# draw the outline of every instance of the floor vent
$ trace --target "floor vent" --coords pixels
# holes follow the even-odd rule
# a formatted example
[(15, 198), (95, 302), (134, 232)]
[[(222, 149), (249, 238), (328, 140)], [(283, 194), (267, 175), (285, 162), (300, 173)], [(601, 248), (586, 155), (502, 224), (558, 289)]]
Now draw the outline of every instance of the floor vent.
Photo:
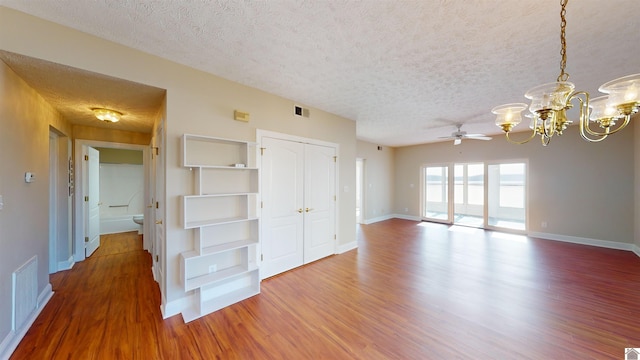
[(37, 304), (37, 273), (38, 265), (37, 256), (34, 256), (16, 270), (12, 275), (12, 298), (13, 302), (12, 307), (12, 330), (16, 331), (21, 328), (32, 313), (36, 310)]

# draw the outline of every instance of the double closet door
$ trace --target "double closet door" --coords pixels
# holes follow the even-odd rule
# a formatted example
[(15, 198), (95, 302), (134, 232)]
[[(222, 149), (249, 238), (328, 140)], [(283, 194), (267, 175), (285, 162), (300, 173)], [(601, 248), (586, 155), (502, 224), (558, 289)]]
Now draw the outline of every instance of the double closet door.
[(268, 137), (263, 137), (261, 145), (262, 149), (261, 169), (262, 185), (262, 247), (261, 278), (266, 278), (322, 258), (335, 253), (335, 219), (336, 195), (335, 188), (336, 148)]

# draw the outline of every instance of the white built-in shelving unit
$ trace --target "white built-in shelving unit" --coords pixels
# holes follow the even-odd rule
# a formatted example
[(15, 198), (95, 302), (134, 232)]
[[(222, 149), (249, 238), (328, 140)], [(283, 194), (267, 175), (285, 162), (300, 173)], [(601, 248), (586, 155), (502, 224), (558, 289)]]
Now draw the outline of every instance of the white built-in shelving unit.
[(259, 272), (256, 259), (256, 248), (259, 241), (258, 197), (259, 191), (259, 170), (256, 166), (257, 150), (255, 143), (204, 136), (184, 134), (183, 139), (183, 166), (193, 171), (194, 190), (195, 194), (183, 196), (183, 227), (194, 231), (194, 249), (181, 253), (181, 277), (185, 292), (194, 291), (195, 300), (193, 306), (182, 313), (185, 323), (257, 294), (260, 292)]

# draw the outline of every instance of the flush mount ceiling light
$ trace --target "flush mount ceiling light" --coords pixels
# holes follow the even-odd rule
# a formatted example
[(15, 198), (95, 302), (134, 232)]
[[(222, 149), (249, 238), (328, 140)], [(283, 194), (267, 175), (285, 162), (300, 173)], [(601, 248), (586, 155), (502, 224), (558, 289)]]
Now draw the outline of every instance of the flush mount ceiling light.
[[(588, 93), (583, 91), (574, 91), (574, 83), (568, 82), (569, 74), (565, 72), (566, 64), (566, 41), (565, 37), (566, 23), (566, 7), (568, 0), (561, 0), (561, 51), (560, 74), (555, 82), (537, 86), (526, 92), (525, 97), (531, 100), (531, 104), (515, 103), (498, 106), (492, 109), (492, 113), (497, 114), (496, 123), (504, 132), (508, 141), (517, 144), (523, 144), (540, 135), (543, 146), (547, 146), (554, 134), (562, 135), (567, 126), (574, 123), (566, 117), (566, 111), (572, 107), (571, 101), (577, 99), (579, 103), (579, 127), (582, 138), (591, 142), (598, 142), (604, 140), (608, 135), (616, 133), (628, 125), (631, 115), (637, 112), (640, 107), (640, 73), (619, 78), (608, 82), (599, 87), (599, 92), (609, 94), (591, 99)], [(508, 137), (513, 128), (521, 122), (522, 118), (521, 114), (528, 106), (531, 113), (524, 116), (531, 119), (529, 127), (533, 130), (530, 137), (522, 141), (515, 141)], [(599, 124), (600, 130), (590, 128), (590, 121)], [(621, 124), (615, 125), (618, 120), (622, 120)]]
[(93, 108), (92, 110), (97, 118), (102, 121), (115, 123), (119, 121), (122, 115), (120, 112), (113, 110), (102, 108)]

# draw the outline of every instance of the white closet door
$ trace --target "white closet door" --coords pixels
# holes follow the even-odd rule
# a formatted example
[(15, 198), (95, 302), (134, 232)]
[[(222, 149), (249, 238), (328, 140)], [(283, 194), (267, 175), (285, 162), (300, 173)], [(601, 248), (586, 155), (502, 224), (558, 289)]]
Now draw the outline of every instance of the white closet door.
[(304, 145), (300, 143), (264, 137), (262, 141), (262, 147), (265, 148), (262, 158), (261, 174), (262, 178), (262, 200), (263, 204), (261, 221), (263, 229), (262, 240), (262, 249), (263, 261), (261, 265), (261, 277), (266, 278), (294, 268), (303, 265), (303, 235), (304, 213), (303, 207), (304, 165)]
[(309, 144), (305, 144), (305, 180), (304, 184), (305, 190), (304, 203), (305, 207), (304, 232), (304, 264), (326, 257), (335, 253), (335, 165), (335, 148)]

